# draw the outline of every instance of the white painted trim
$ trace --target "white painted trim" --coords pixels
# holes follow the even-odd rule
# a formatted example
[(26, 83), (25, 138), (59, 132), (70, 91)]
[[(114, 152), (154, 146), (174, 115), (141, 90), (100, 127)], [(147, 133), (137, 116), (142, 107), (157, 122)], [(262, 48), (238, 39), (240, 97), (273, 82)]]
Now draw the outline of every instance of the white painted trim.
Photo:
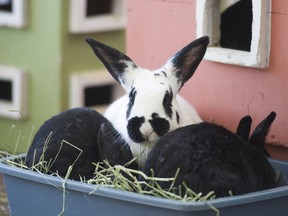
[[(70, 108), (79, 107), (83, 107), (85, 103), (84, 98), (84, 92), (85, 88), (93, 86), (100, 86), (107, 85), (112, 84), (110, 85), (115, 85), (115, 89), (113, 93), (112, 99), (115, 100), (124, 94), (124, 91), (119, 83), (116, 82), (109, 73), (105, 70), (99, 70), (97, 71), (92, 71), (77, 73), (73, 73), (70, 78), (70, 100), (69, 98), (70, 104)], [(98, 111), (103, 113), (109, 104), (106, 104), (108, 105), (92, 107), (94, 108)]]
[(94, 17), (86, 17), (85, 13), (86, 9), (87, 1), (85, 0), (70, 0), (70, 21), (69, 28), (71, 33), (79, 33), (98, 32), (125, 29), (127, 20), (126, 13), (126, 0), (113, 0), (113, 11), (111, 14), (92, 16)]
[[(196, 0), (196, 20), (197, 26), (196, 33), (197, 37), (200, 37), (206, 35), (212, 38), (211, 44), (208, 48), (204, 59), (207, 60), (229, 64), (265, 69), (269, 66), (270, 46), (270, 36), (271, 14), (268, 12), (271, 11), (271, 0), (252, 0), (253, 9), (252, 36), (250, 52), (242, 51), (231, 49), (227, 49), (219, 47), (213, 46), (215, 38), (218, 39), (217, 32), (215, 34), (215, 27), (217, 30), (217, 19), (215, 25), (215, 13), (213, 16), (213, 9), (216, 3), (219, 5), (219, 0)], [(219, 34), (219, 28), (218, 31)]]
[(12, 83), (12, 102), (4, 101), (5, 100), (0, 100), (0, 116), (1, 116), (14, 119), (21, 119), (27, 117), (28, 113), (28, 74), (26, 73), (22, 70), (17, 68), (0, 65), (0, 79), (3, 80), (11, 81)]
[(16, 28), (22, 28), (26, 26), (26, 19), (27, 21), (26, 14), (27, 16), (26, 7), (27, 1), (25, 0), (12, 0), (13, 2), (13, 10), (12, 12), (8, 12), (0, 11), (0, 26), (6, 26)]

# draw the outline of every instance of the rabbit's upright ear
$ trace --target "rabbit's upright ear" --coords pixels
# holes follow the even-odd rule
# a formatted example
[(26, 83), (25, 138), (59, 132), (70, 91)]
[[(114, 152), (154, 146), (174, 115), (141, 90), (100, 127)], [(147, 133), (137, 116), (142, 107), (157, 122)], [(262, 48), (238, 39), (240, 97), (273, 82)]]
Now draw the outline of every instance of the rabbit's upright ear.
[(112, 76), (117, 81), (125, 88), (125, 72), (133, 70), (137, 67), (135, 63), (127, 56), (123, 53), (116, 49), (106, 45), (102, 43), (91, 38), (88, 37), (84, 39), (90, 46), (94, 52), (95, 54), (102, 62)]
[(209, 43), (209, 37), (205, 36), (197, 39), (193, 41), (189, 44), (176, 53), (163, 67), (163, 70), (169, 75), (173, 78), (177, 77), (176, 78), (178, 85), (178, 91), (183, 86), (185, 82), (189, 80), (194, 73), (201, 61), (205, 54), (207, 47)]
[(253, 132), (249, 140), (250, 144), (251, 143), (260, 149), (264, 151), (264, 152), (267, 156), (271, 156), (269, 154), (264, 147), (266, 138), (267, 135), (271, 126), (271, 125), (276, 117), (276, 113), (275, 112), (271, 112), (262, 122), (260, 122)]
[(243, 117), (239, 122), (236, 132), (236, 134), (245, 140), (248, 141), (251, 128), (252, 120), (251, 116), (247, 115), (248, 116)]

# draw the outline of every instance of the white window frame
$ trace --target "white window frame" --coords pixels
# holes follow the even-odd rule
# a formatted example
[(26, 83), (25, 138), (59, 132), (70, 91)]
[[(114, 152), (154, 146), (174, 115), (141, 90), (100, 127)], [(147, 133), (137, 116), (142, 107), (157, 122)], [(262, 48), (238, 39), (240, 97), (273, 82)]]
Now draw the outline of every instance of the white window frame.
[(70, 0), (70, 24), (69, 28), (71, 33), (81, 33), (98, 32), (125, 29), (127, 21), (126, 10), (126, 0), (113, 0), (113, 8), (111, 14), (106, 14), (89, 17), (86, 16), (86, 12), (87, 0)]
[(253, 9), (252, 10), (253, 15), (252, 30), (252, 37), (251, 41), (250, 52), (224, 48), (218, 47), (212, 45), (215, 39), (219, 39), (219, 26), (217, 34), (217, 26), (214, 25), (220, 25), (220, 17), (216, 15), (212, 12), (215, 8), (215, 4), (219, 4), (219, 0), (196, 0), (196, 21), (197, 27), (196, 32), (197, 38), (205, 35), (209, 36), (211, 41), (204, 58), (206, 60), (230, 64), (263, 69), (268, 68), (269, 64), (270, 49), (270, 45), (271, 7), (271, 0), (252, 0)]
[(19, 120), (27, 117), (28, 113), (28, 86), (27, 84), (28, 80), (27, 73), (20, 69), (12, 67), (1, 65), (0, 66), (0, 79), (3, 80), (10, 81), (12, 84), (12, 101), (10, 102), (11, 101), (0, 100), (0, 116), (1, 116), (13, 119)]
[[(85, 88), (98, 86), (113, 85), (115, 89), (114, 89), (112, 97), (112, 102), (118, 98), (125, 94), (124, 90), (119, 83), (115, 81), (109, 73), (105, 70), (98, 70), (96, 71), (91, 71), (85, 72), (73, 73), (70, 78), (70, 108), (80, 107), (84, 107), (85, 105), (85, 96), (84, 94)], [(99, 106), (95, 106), (91, 107), (102, 113), (104, 113), (104, 112), (109, 105), (110, 104), (104, 104)]]
[(0, 26), (5, 26), (15, 28), (22, 28), (26, 26), (26, 15), (27, 15), (26, 11), (26, 7), (27, 1), (25, 0), (10, 0), (13, 1), (13, 11), (11, 12), (0, 11)]

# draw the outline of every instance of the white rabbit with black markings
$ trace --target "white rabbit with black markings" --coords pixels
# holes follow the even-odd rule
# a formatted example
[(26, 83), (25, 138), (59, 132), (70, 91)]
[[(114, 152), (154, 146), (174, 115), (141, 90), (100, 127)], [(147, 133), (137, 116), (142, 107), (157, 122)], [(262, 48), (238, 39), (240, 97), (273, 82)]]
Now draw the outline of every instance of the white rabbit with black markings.
[(127, 56), (121, 52), (113, 48), (103, 44), (90, 38), (86, 38), (86, 42), (90, 45), (97, 57), (101, 60), (115, 80), (118, 81), (125, 90), (127, 94), (122, 97), (110, 105), (104, 115), (109, 121), (113, 123), (114, 128), (119, 132), (130, 147), (133, 155), (137, 160), (138, 165), (143, 166), (147, 156), (152, 146), (158, 141), (160, 137), (177, 128), (187, 125), (203, 122), (197, 112), (187, 101), (177, 94), (186, 81), (191, 78), (202, 59), (206, 51), (209, 41), (209, 37), (202, 37), (192, 42), (178, 52), (170, 59), (160, 69), (152, 71), (139, 67)]

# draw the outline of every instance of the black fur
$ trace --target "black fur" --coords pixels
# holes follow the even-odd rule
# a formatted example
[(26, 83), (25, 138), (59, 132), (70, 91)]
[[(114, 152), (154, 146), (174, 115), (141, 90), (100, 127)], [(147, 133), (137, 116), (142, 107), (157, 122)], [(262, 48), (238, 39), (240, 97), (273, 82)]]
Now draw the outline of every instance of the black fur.
[[(155, 177), (174, 177), (177, 169), (180, 168), (180, 171), (175, 182), (175, 187), (184, 182), (196, 193), (202, 192), (204, 195), (213, 190), (218, 197), (228, 196), (230, 190), (234, 195), (247, 193), (275, 187), (275, 174), (273, 169), (264, 155), (256, 147), (223, 127), (210, 123), (201, 123), (180, 128), (173, 131), (160, 138), (159, 142), (155, 145), (148, 156), (143, 172), (151, 176), (150, 170), (153, 169)], [(169, 189), (171, 182), (158, 182), (163, 189)]]
[(130, 58), (123, 53), (117, 50), (98, 41), (96, 41), (91, 38), (87, 37), (85, 40), (90, 46), (93, 50), (95, 54), (103, 63), (115, 80), (116, 80), (120, 83), (121, 83), (122, 77), (118, 77), (120, 76), (124, 73), (127, 66), (127, 65), (124, 61), (131, 62), (131, 63), (135, 68), (136, 66)]
[(145, 118), (143, 117), (133, 117), (128, 121), (127, 128), (128, 134), (131, 139), (132, 140), (137, 143), (140, 143), (145, 141), (145, 139), (140, 131), (140, 129), (141, 125), (145, 122)]
[(135, 88), (132, 88), (132, 89), (129, 94), (129, 101), (127, 110), (126, 114), (126, 118), (128, 119), (130, 115), (132, 107), (133, 107), (136, 95), (137, 95), (137, 92)]
[(180, 122), (180, 117), (178, 112), (176, 110), (176, 120), (179, 125)]
[(165, 71), (160, 71), (165, 75), (163, 76), (167, 77), (167, 75)]
[(165, 112), (167, 116), (171, 119), (173, 114), (172, 105), (173, 96), (173, 92), (171, 88), (171, 86), (168, 92), (168, 90), (167, 90), (164, 96), (163, 101), (163, 107)]
[[(75, 179), (79, 179), (79, 174), (83, 177), (90, 178), (92, 177), (95, 169), (95, 166), (91, 163), (100, 161), (99, 153), (97, 149), (97, 138), (98, 132), (102, 123), (108, 122), (109, 121), (97, 112), (87, 108), (76, 108), (65, 111), (57, 115), (52, 117), (43, 124), (36, 134), (27, 154), (26, 162), (29, 167), (33, 166), (33, 164), (38, 163), (43, 153), (45, 161), (52, 161), (55, 159), (60, 147), (64, 140), (79, 148), (83, 151), (79, 158), (74, 165), (73, 164), (81, 152), (69, 145), (63, 144), (60, 153), (50, 169), (51, 173), (57, 173), (61, 176), (65, 176), (67, 172), (68, 166), (73, 165), (73, 168), (70, 178)], [(43, 151), (44, 146), (50, 133), (53, 133), (47, 144), (47, 149)], [(35, 152), (35, 158), (33, 157)]]
[(267, 135), (269, 131), (271, 125), (275, 119), (276, 118), (276, 114), (275, 112), (271, 112), (254, 130), (251, 136), (250, 137), (249, 142), (256, 146), (259, 149), (268, 157), (270, 157), (270, 155), (266, 149), (265, 148), (265, 143)]
[[(98, 135), (98, 143), (99, 153), (101, 160), (108, 160), (110, 165), (114, 165), (118, 164), (124, 166), (128, 162), (130, 162), (133, 158), (132, 153), (129, 146), (125, 141), (121, 135), (114, 128), (110, 122), (109, 122), (102, 124)], [(138, 169), (138, 164), (137, 166), (136, 162), (133, 162), (127, 167), (135, 169)]]
[[(104, 139), (110, 139), (109, 134), (105, 134), (106, 130), (110, 129), (112, 132), (112, 127), (107, 119), (94, 110), (86, 108), (76, 108), (74, 109), (70, 109), (52, 117), (42, 125), (36, 134), (28, 151), (26, 159), (26, 163), (28, 167), (31, 167), (39, 162), (43, 160), (53, 162), (49, 170), (50, 173), (57, 173), (64, 178), (70, 165), (74, 167), (73, 168), (69, 178), (76, 180), (80, 180), (80, 176), (90, 180), (94, 175), (95, 167), (92, 163), (102, 161), (104, 156), (112, 166), (118, 161), (122, 164), (131, 160), (128, 149), (126, 154), (119, 154), (118, 150), (122, 148), (123, 143), (118, 143), (117, 147), (115, 147), (110, 142), (110, 146), (100, 146), (109, 142)], [(102, 124), (107, 125), (101, 128), (101, 136), (97, 136)], [(98, 144), (100, 148), (102, 156), (99, 155)], [(119, 137), (120, 135), (115, 132), (114, 136)], [(72, 144), (75, 148), (63, 141), (65, 141)], [(47, 149), (45, 149), (45, 143), (47, 143)], [(50, 132), (52, 134), (48, 140)], [(107, 152), (107, 148), (112, 151)], [(82, 152), (76, 148), (82, 149)], [(76, 160), (79, 155), (81, 156)], [(61, 148), (61, 143), (63, 144)]]
[(169, 132), (170, 126), (170, 124), (166, 119), (162, 118), (161, 118), (155, 113), (152, 114), (152, 118), (153, 119), (149, 120), (149, 124), (150, 123), (152, 127), (154, 132), (160, 137), (164, 135)]
[(236, 132), (237, 135), (241, 137), (245, 140), (256, 146), (256, 147), (268, 157), (270, 157), (270, 155), (266, 149), (265, 150), (265, 145), (266, 137), (272, 124), (276, 117), (276, 113), (275, 112), (271, 112), (261, 123), (259, 123), (252, 133), (250, 139), (249, 136), (252, 122), (252, 118), (249, 115), (242, 118), (239, 123)]
[(241, 137), (245, 140), (248, 140), (249, 138), (249, 136), (251, 128), (252, 120), (251, 116), (247, 115), (248, 116), (243, 117), (240, 121), (237, 128), (236, 133), (237, 135)]
[(172, 61), (173, 61), (174, 67), (177, 68), (176, 75), (181, 83), (181, 86), (183, 86), (185, 82), (189, 80), (192, 76), (200, 63), (205, 54), (207, 46), (208, 46), (209, 42), (209, 38), (207, 37), (202, 37), (195, 40), (176, 53)]

